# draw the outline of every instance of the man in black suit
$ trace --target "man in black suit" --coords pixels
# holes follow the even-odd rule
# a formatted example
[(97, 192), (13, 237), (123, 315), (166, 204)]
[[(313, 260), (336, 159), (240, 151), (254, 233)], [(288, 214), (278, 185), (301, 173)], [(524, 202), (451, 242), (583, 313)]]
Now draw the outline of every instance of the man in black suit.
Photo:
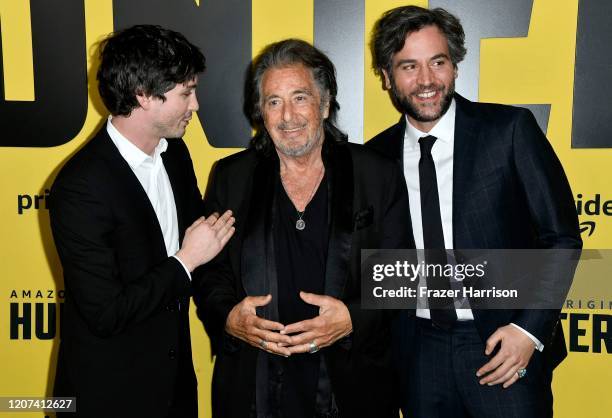
[[(442, 9), (429, 10), (407, 5), (386, 12), (375, 25), (372, 42), (374, 69), (381, 77), (396, 106), (403, 114), (399, 122), (372, 139), (367, 145), (397, 160), (403, 169), (409, 192), (411, 219), (417, 248), (434, 249), (579, 249), (582, 245), (570, 187), (555, 153), (528, 110), (503, 105), (472, 103), (454, 92), (457, 65), (465, 55), (464, 32), (458, 19)], [(431, 306), (402, 314), (398, 333), (402, 408), (406, 417), (552, 417), (551, 377), (553, 368), (567, 355), (557, 310), (498, 310), (458, 309), (444, 304)], [(428, 287), (441, 286), (443, 282), (426, 281)]]
[(337, 109), (335, 71), (332, 63), (324, 54), (304, 41), (286, 40), (267, 46), (254, 61), (249, 78), (247, 103), (252, 122), (257, 131), (250, 149), (218, 161), (205, 200), (208, 210), (230, 207), (236, 215), (236, 236), (217, 258), (204, 267), (203, 280), (197, 282), (194, 297), (216, 353), (212, 391), (213, 417), (398, 417), (393, 404), (393, 389), (390, 358), (390, 311), (361, 310), (360, 253), (361, 248), (412, 248), (406, 188), (400, 171), (393, 162), (359, 145), (350, 144), (334, 124)]
[(100, 94), (111, 115), (103, 128), (61, 168), (52, 188), (50, 211), (52, 231), (63, 268), (66, 294), (54, 392), (56, 396), (76, 396), (77, 417), (197, 417), (197, 384), (192, 364), (188, 315), (192, 271), (213, 258), (227, 242), (233, 233), (231, 212), (204, 218), (202, 201), (188, 151), (181, 137), (198, 104), (195, 94), (198, 73), (204, 71), (204, 56), (180, 34), (157, 26), (141, 25), (122, 30), (108, 37), (102, 45), (98, 77)]

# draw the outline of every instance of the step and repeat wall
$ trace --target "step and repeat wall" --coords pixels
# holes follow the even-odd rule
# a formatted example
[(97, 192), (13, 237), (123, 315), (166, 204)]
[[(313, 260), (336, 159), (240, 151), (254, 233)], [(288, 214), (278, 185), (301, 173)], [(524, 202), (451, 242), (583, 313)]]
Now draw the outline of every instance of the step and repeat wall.
[[(242, 112), (242, 95), (245, 70), (252, 56), (268, 43), (292, 36), (309, 40), (329, 54), (337, 66), (339, 83), (340, 124), (354, 142), (362, 143), (400, 118), (372, 70), (368, 42), (373, 22), (387, 9), (406, 4), (446, 8), (460, 17), (466, 29), (468, 56), (459, 67), (458, 92), (473, 100), (520, 105), (532, 110), (563, 163), (574, 193), (586, 249), (612, 248), (612, 181), (609, 174), (612, 163), (612, 114), (609, 110), (612, 28), (612, 5), (606, 0), (452, 0), (440, 1), (345, 0), (203, 0), (0, 0), (1, 55), (0, 68), (0, 261), (0, 396), (51, 396), (63, 303), (62, 272), (50, 232), (47, 202), (50, 187), (61, 165), (92, 136), (105, 120), (107, 114), (96, 91), (97, 45), (108, 32), (138, 23), (156, 23), (181, 32), (202, 49), (207, 58), (207, 72), (201, 77), (198, 92), (200, 108), (185, 134), (201, 189), (205, 187), (212, 163), (245, 147), (252, 132)], [(609, 388), (612, 372), (609, 354), (612, 350), (611, 300), (596, 294), (588, 298), (567, 301), (562, 318), (570, 357), (554, 372), (555, 415), (560, 418), (609, 416), (612, 406)], [(210, 417), (210, 384), (213, 360), (207, 337), (200, 322), (192, 311), (191, 321), (194, 363), (198, 377), (201, 416)], [(22, 413), (20, 417), (43, 417), (43, 413)]]

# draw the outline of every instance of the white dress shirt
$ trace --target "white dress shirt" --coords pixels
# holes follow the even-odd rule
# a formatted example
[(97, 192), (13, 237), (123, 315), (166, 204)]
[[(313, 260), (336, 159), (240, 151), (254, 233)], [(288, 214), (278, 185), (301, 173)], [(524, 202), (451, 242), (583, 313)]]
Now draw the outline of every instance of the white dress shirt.
[(121, 134), (112, 123), (112, 117), (109, 116), (106, 127), (110, 137), (124, 159), (128, 164), (139, 181), (148, 197), (156, 215), (162, 232), (167, 253), (177, 259), (183, 267), (191, 281), (191, 274), (181, 260), (175, 255), (179, 248), (179, 231), (176, 207), (173, 193), (169, 178), (164, 166), (161, 154), (166, 151), (168, 144), (166, 138), (161, 138), (152, 155), (148, 155)]
[[(416, 248), (423, 249), (424, 245), (420, 195), (419, 169), (420, 151), (419, 138), (430, 135), (437, 138), (431, 151), (436, 171), (443, 234), (446, 249), (453, 249), (453, 220), (452, 215), (453, 199), (453, 165), (456, 104), (454, 99), (448, 110), (428, 133), (422, 132), (413, 126), (406, 116), (406, 128), (404, 140), (403, 155), (404, 173), (408, 189), (410, 213)], [(470, 308), (456, 309), (457, 319), (462, 321), (475, 319)], [(431, 319), (429, 308), (424, 307), (424, 301), (418, 301), (416, 312), (417, 317)], [(539, 351), (543, 351), (543, 346), (540, 341), (531, 334), (515, 324), (511, 324), (531, 337)], [(426, 287), (425, 278), (419, 277), (419, 287)]]

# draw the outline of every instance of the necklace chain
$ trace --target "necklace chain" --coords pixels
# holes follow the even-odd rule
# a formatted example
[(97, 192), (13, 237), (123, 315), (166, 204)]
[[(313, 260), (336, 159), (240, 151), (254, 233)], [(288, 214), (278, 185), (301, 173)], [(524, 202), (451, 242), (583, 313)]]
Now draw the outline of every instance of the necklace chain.
[[(297, 214), (298, 218), (295, 225), (296, 229), (301, 231), (305, 229), (306, 225), (305, 221), (303, 219), (306, 209), (306, 207), (312, 199), (323, 176), (323, 171), (324, 165), (322, 165), (320, 171), (309, 196), (304, 206), (304, 210), (300, 212), (296, 209)], [(282, 173), (280, 174), (281, 182), (283, 187), (287, 192), (287, 189)]]

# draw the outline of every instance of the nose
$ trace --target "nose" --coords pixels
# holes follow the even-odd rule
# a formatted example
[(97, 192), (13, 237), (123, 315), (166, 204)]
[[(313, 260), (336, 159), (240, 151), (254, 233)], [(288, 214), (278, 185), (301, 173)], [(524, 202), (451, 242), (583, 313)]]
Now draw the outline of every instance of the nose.
[(193, 112), (198, 111), (199, 109), (199, 105), (195, 91), (191, 96), (190, 102), (189, 105), (189, 110)]
[(418, 83), (421, 85), (427, 86), (431, 84), (433, 80), (433, 76), (431, 68), (429, 66), (425, 65), (420, 68), (418, 75)]
[(284, 122), (289, 122), (293, 119), (294, 111), (293, 106), (291, 102), (288, 102), (283, 104), (282, 113), (282, 117)]

